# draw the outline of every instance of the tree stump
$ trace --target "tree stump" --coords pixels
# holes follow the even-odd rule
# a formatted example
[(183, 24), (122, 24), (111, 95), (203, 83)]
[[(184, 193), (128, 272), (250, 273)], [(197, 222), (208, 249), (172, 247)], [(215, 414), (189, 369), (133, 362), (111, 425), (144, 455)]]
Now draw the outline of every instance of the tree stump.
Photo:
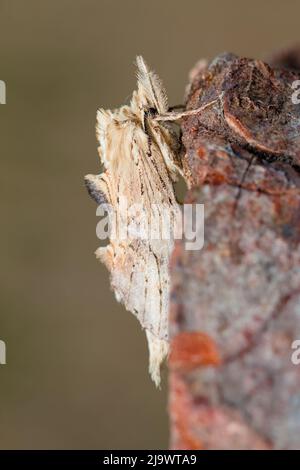
[(300, 79), (300, 53), (293, 51), (275, 56), (269, 64), (227, 54), (218, 57), (209, 64), (199, 63), (192, 72), (186, 102), (186, 109), (195, 109), (214, 102), (196, 115), (185, 117), (182, 123), (182, 141), (184, 146), (183, 167), (190, 186), (185, 202), (205, 204), (205, 243), (201, 251), (185, 251), (185, 239), (176, 242), (171, 262), (171, 277), (172, 281), (170, 321), (171, 349), (169, 364), (171, 449), (300, 449), (300, 366), (292, 362), (293, 342), (300, 338), (300, 106), (293, 102), (294, 82)]

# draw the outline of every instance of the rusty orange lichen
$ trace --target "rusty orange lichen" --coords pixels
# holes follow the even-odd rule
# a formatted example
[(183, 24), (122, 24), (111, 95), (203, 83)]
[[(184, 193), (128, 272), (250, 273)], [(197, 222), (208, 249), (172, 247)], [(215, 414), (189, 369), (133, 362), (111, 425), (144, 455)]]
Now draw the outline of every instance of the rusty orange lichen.
[(169, 360), (169, 366), (174, 370), (183, 370), (185, 371), (194, 369), (194, 368), (206, 365), (218, 366), (221, 362), (220, 356), (217, 348), (213, 340), (207, 335), (201, 332), (182, 332), (174, 337), (171, 343), (171, 350)]

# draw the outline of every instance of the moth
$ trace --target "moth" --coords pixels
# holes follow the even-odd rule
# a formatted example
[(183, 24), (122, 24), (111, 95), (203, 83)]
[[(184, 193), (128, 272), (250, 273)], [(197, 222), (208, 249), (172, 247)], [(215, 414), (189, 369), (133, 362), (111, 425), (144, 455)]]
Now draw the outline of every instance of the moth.
[(163, 222), (167, 210), (172, 225), (180, 210), (176, 199), (173, 186), (181, 169), (178, 153), (178, 137), (168, 123), (168, 102), (166, 93), (159, 78), (147, 65), (142, 57), (138, 56), (136, 60), (137, 72), (137, 90), (133, 92), (131, 103), (114, 110), (99, 109), (97, 113), (96, 134), (99, 143), (98, 152), (105, 171), (98, 175), (86, 175), (85, 180), (88, 191), (98, 204), (108, 205), (116, 216), (117, 225), (125, 224), (129, 227), (127, 237), (111, 237), (108, 246), (97, 248), (96, 255), (107, 267), (110, 272), (111, 285), (117, 299), (131, 312), (137, 317), (147, 336), (149, 351), (149, 372), (156, 385), (160, 385), (160, 367), (168, 352), (168, 332), (169, 280), (169, 260), (173, 245), (172, 233), (167, 237), (157, 236), (158, 230), (155, 237), (139, 237), (129, 229), (136, 216), (124, 215), (119, 201), (126, 199), (128, 206), (135, 204), (143, 208), (143, 216), (147, 221), (156, 220)]
[[(107, 267), (110, 273), (110, 281), (117, 300), (123, 303), (126, 309), (133, 313), (138, 319), (147, 336), (149, 352), (149, 372), (156, 385), (160, 385), (160, 367), (168, 352), (168, 317), (170, 280), (169, 271), (169, 261), (175, 233), (182, 220), (180, 207), (174, 194), (174, 185), (180, 173), (184, 178), (179, 152), (179, 137), (171, 125), (171, 121), (178, 121), (184, 117), (199, 113), (218, 100), (211, 101), (200, 108), (176, 112), (169, 110), (167, 95), (162, 83), (157, 74), (150, 70), (143, 58), (139, 55), (136, 60), (137, 72), (137, 89), (133, 93), (130, 104), (114, 110), (99, 109), (97, 113), (96, 136), (99, 143), (98, 152), (105, 171), (98, 175), (86, 175), (85, 181), (89, 194), (98, 204), (108, 208), (108, 214), (114, 219), (116, 227), (115, 233), (122, 233), (121, 227), (127, 226), (127, 236), (111, 236), (108, 246), (97, 248), (96, 255)], [(152, 228), (154, 222), (156, 230), (147, 237), (137, 235), (140, 215)], [(128, 212), (120, 202), (125, 200), (128, 207), (139, 206), (140, 210)]]

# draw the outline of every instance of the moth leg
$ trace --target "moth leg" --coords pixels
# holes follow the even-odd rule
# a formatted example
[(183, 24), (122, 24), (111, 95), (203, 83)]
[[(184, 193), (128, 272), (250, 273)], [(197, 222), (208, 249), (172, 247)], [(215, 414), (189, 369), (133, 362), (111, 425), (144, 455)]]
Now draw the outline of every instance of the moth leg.
[(237, 210), (238, 204), (242, 194), (243, 186), (242, 188), (244, 181), (245, 183), (246, 178), (252, 164), (256, 158), (256, 156), (254, 155), (252, 155), (242, 176), (239, 186), (238, 192), (236, 196), (234, 205), (233, 210), (233, 212), (234, 216)]
[[(223, 98), (224, 92), (222, 92), (217, 98), (196, 109), (184, 111), (176, 113), (177, 112), (171, 112), (161, 115), (157, 115), (154, 119), (158, 121), (174, 121), (179, 120), (184, 117), (194, 115), (199, 113), (219, 102), (223, 105)], [(177, 105), (173, 108), (176, 109)], [(180, 105), (177, 107), (180, 108)]]
[(190, 110), (185, 111), (176, 113), (177, 112), (170, 112), (163, 115), (157, 115), (156, 117), (152, 118), (157, 121), (176, 121), (181, 119), (181, 118), (197, 114), (203, 111), (209, 107), (210, 107), (220, 101), (218, 97), (217, 99), (213, 100), (210, 102), (196, 109)]

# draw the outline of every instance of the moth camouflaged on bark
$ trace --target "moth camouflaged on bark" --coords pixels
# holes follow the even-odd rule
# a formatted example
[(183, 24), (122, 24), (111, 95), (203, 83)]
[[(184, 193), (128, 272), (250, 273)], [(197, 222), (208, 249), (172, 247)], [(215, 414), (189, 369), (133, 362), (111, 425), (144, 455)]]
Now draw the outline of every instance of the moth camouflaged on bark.
[[(157, 386), (160, 382), (160, 366), (168, 352), (169, 263), (169, 259), (173, 244), (173, 237), (171, 231), (167, 236), (162, 234), (159, 226), (155, 237), (143, 237), (136, 233), (135, 217), (142, 216), (149, 225), (154, 220), (162, 224), (167, 213), (172, 228), (180, 209), (176, 200), (173, 187), (180, 165), (177, 152), (178, 138), (167, 123), (159, 121), (155, 117), (168, 114), (168, 103), (166, 93), (160, 80), (154, 72), (150, 70), (140, 55), (137, 59), (137, 90), (133, 92), (131, 103), (114, 110), (98, 109), (97, 116), (96, 134), (99, 142), (99, 154), (106, 171), (98, 175), (87, 175), (85, 179), (88, 191), (98, 204), (108, 205), (110, 218), (115, 214), (116, 234), (121, 225), (127, 224), (128, 233), (126, 237), (111, 237), (108, 246), (97, 248), (96, 255), (107, 267), (110, 272), (111, 284), (117, 299), (137, 317), (147, 336), (149, 351), (149, 373)], [(136, 204), (142, 208), (142, 213), (123, 211), (122, 203), (125, 199), (128, 208)]]

